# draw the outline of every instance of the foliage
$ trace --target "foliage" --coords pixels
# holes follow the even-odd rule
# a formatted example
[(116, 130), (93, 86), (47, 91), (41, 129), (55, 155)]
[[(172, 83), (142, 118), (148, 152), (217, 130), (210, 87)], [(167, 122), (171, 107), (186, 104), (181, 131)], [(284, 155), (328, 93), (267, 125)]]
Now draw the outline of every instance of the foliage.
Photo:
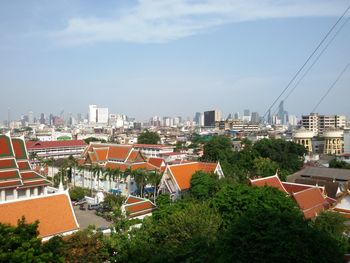
[(216, 239), (220, 224), (220, 218), (217, 213), (206, 204), (202, 203), (188, 202), (183, 209), (173, 209), (171, 213), (167, 216), (155, 221), (151, 219), (145, 221), (140, 229), (134, 230), (129, 233), (130, 239), (125, 238), (125, 236), (113, 236), (113, 240), (112, 245), (114, 252), (113, 260), (117, 262), (190, 262), (205, 262), (212, 255), (209, 251)]
[(140, 144), (158, 144), (160, 142), (160, 138), (158, 134), (159, 133), (153, 132), (149, 132), (151, 131), (146, 130), (138, 136), (138, 141), (136, 141)]
[(254, 174), (255, 176), (264, 177), (270, 176), (274, 174), (275, 174), (279, 167), (277, 163), (268, 158), (259, 157), (255, 159), (254, 158), (253, 164), (254, 162), (253, 170), (254, 168)]
[(213, 196), (217, 189), (218, 182), (216, 176), (213, 174), (208, 174), (202, 171), (198, 171), (193, 174), (193, 175), (190, 182), (191, 186), (190, 191), (191, 196), (192, 196), (197, 199), (204, 199), (202, 200), (209, 198)]
[(224, 162), (229, 160), (231, 155), (232, 155), (233, 150), (232, 149), (232, 144), (229, 138), (222, 136), (214, 136), (209, 142), (205, 144), (204, 149), (204, 154), (202, 158), (203, 161), (207, 161), (214, 162), (219, 161)]
[(236, 221), (242, 214), (251, 209), (255, 209), (261, 207), (265, 209), (274, 209), (282, 212), (291, 211), (300, 215), (300, 211), (296, 208), (295, 203), (282, 192), (275, 188), (269, 187), (254, 187), (242, 184), (225, 184), (216, 194), (213, 199), (213, 206), (218, 210), (222, 217), (224, 226), (228, 226), (232, 222)]
[(266, 208), (262, 206), (251, 209), (246, 212), (237, 220), (232, 222), (227, 232), (225, 232), (218, 245), (218, 250), (219, 262), (306, 262), (341, 262), (345, 251), (338, 247), (331, 237), (309, 226), (300, 215), (288, 210), (282, 212), (278, 210)]
[(304, 146), (297, 144), (293, 142), (287, 141), (280, 139), (263, 139), (256, 142), (252, 147), (258, 152), (261, 157), (268, 158), (273, 161), (279, 164), (281, 169), (288, 171), (289, 173), (293, 173), (297, 171), (302, 167), (304, 160), (303, 156), (307, 153), (307, 151)]
[(346, 163), (348, 162), (343, 161), (339, 161), (335, 159), (332, 159), (329, 163), (329, 167), (332, 168), (348, 169), (350, 169), (350, 164)]
[(106, 143), (106, 140), (104, 139), (97, 138), (93, 137), (89, 137), (85, 139), (84, 138), (84, 142), (87, 144), (90, 144), (90, 142), (99, 142)]
[(118, 208), (119, 209), (124, 202), (125, 201), (125, 197), (119, 195), (109, 194), (105, 194), (104, 199), (105, 200), (101, 203), (104, 209), (105, 209), (108, 211), (113, 211), (113, 210)]
[[(44, 244), (41, 241), (38, 237), (38, 231), (37, 231), (39, 222), (27, 224), (23, 217), (18, 223), (17, 227), (4, 224), (0, 224), (0, 262), (12, 262), (16, 263), (27, 262), (62, 262), (65, 260), (60, 255), (59, 250), (61, 243), (59, 238), (52, 239)], [(50, 248), (55, 247), (55, 250)]]
[(71, 188), (69, 190), (69, 194), (72, 201), (77, 201), (82, 199), (87, 195), (90, 193), (89, 189), (81, 187), (77, 187)]
[(63, 254), (65, 258), (65, 262), (105, 262), (108, 258), (108, 252), (103, 239), (103, 234), (100, 232), (95, 233), (90, 229), (85, 229), (87, 230), (77, 232), (72, 235), (65, 238), (65, 241)]

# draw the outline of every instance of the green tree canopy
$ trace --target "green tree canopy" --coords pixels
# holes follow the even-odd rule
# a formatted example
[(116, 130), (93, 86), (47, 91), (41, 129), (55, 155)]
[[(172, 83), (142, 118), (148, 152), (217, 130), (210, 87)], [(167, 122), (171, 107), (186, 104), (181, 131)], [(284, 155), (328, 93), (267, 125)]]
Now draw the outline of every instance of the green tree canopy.
[(106, 140), (104, 139), (97, 138), (93, 137), (89, 137), (85, 139), (84, 138), (84, 142), (87, 144), (89, 144), (91, 142), (99, 142), (106, 143)]
[(216, 178), (216, 175), (212, 174), (211, 175), (202, 171), (198, 171), (193, 174), (193, 175), (190, 182), (191, 187), (190, 190), (190, 195), (197, 199), (206, 199), (213, 196), (216, 191), (218, 187), (218, 182)]
[(151, 132), (147, 130), (146, 130), (138, 136), (138, 143), (141, 144), (158, 144), (160, 141), (160, 136), (155, 132)]

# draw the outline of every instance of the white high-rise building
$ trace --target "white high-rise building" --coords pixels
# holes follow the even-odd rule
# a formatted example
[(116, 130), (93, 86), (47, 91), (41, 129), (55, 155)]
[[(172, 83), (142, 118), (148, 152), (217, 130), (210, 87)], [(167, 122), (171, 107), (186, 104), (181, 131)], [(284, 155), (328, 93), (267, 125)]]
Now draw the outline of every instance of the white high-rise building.
[(89, 123), (96, 123), (97, 121), (97, 105), (89, 105)]
[(109, 117), (108, 113), (108, 111), (109, 113), (108, 108), (97, 108), (97, 123), (99, 123), (103, 124), (108, 123), (108, 115)]
[(100, 124), (108, 123), (108, 116), (109, 118), (108, 112), (108, 108), (98, 108), (97, 105), (89, 105), (89, 122), (90, 124), (95, 123), (102, 123)]

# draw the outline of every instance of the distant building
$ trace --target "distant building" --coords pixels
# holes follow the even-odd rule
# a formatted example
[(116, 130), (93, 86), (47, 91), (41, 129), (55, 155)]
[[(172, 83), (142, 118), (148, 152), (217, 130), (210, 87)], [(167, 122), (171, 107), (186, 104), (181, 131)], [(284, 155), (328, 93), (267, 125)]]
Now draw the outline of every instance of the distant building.
[(260, 117), (258, 112), (252, 112), (251, 117), (251, 122), (256, 124), (259, 123), (260, 123)]
[(221, 115), (219, 111), (217, 110), (214, 110), (210, 111), (205, 111), (204, 114), (204, 126), (209, 127), (215, 127), (215, 124), (216, 122), (221, 120)]
[(344, 154), (350, 154), (350, 130), (344, 130)]
[(107, 124), (108, 122), (108, 108), (98, 108), (97, 105), (89, 105), (89, 123), (91, 124), (98, 123), (103, 124)]
[(279, 105), (278, 110), (278, 117), (281, 122), (281, 124), (287, 124), (288, 122), (288, 112), (284, 110), (284, 101), (282, 100)]
[(312, 113), (309, 115), (304, 115), (302, 116), (301, 125), (307, 129), (316, 133), (317, 134), (321, 134), (326, 130), (333, 128), (342, 128), (346, 127), (346, 116), (344, 115), (320, 115), (317, 113)]

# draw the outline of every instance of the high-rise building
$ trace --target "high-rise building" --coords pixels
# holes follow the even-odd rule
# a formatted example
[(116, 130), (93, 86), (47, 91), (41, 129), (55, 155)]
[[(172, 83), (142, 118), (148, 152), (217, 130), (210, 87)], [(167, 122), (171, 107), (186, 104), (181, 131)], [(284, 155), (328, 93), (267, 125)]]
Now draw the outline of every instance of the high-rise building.
[(221, 116), (220, 111), (216, 110), (211, 110), (213, 111), (205, 111), (204, 114), (204, 126), (209, 127), (214, 127), (216, 122), (221, 120)]
[(287, 124), (288, 122), (288, 112), (284, 110), (284, 101), (282, 100), (279, 105), (278, 110), (278, 117), (280, 120), (282, 125), (283, 124)]
[(28, 122), (29, 124), (33, 124), (34, 122), (34, 116), (32, 111), (29, 111), (28, 116)]
[(89, 123), (97, 123), (104, 124), (108, 123), (108, 108), (98, 108), (97, 105), (89, 105)]
[(242, 119), (244, 122), (250, 122), (251, 120), (250, 110), (249, 109), (245, 109), (244, 112)]
[(255, 124), (260, 123), (260, 117), (258, 112), (252, 112), (251, 117), (251, 122)]
[(97, 121), (97, 105), (89, 105), (89, 123), (96, 123)]

